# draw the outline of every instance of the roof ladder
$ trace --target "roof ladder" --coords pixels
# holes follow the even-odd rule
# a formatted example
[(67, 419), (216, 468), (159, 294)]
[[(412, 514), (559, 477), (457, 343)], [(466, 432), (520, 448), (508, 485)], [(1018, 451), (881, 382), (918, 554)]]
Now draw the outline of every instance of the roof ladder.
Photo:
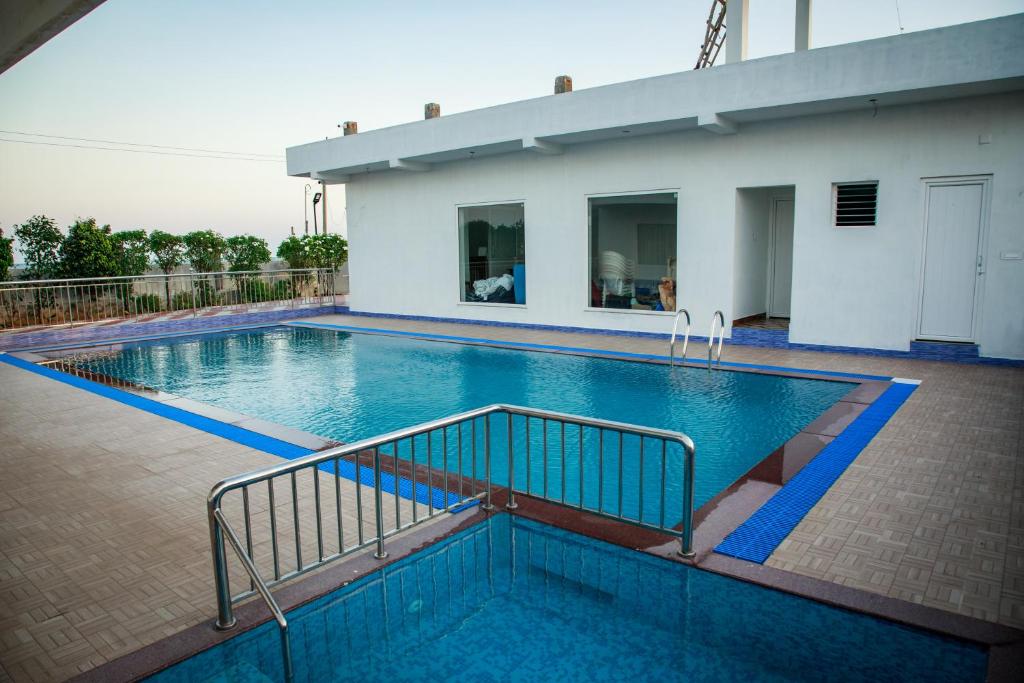
[(713, 66), (716, 59), (726, 38), (726, 27), (725, 23), (726, 13), (726, 0), (713, 0), (708, 16), (705, 36), (698, 59), (694, 68), (696, 70)]

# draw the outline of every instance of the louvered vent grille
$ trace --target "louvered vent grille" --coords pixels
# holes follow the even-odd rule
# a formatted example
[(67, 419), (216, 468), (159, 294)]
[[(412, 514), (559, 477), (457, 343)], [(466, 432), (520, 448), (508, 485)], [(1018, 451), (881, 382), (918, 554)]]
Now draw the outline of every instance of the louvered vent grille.
[(838, 183), (833, 186), (834, 226), (839, 227), (854, 227), (875, 226), (877, 214), (877, 200), (878, 182), (860, 182), (858, 183)]

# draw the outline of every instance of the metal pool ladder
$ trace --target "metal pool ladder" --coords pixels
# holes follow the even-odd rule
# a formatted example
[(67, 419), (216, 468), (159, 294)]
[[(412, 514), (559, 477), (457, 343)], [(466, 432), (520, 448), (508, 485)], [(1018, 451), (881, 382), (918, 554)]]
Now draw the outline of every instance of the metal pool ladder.
[(715, 363), (720, 363), (721, 352), (724, 339), (724, 330), (725, 326), (724, 319), (724, 315), (720, 310), (716, 310), (714, 314), (708, 339), (708, 370), (712, 368), (712, 355), (715, 339), (716, 322), (719, 323), (718, 346), (714, 358)]
[(691, 320), (689, 312), (682, 307), (675, 315), (672, 333), (670, 343), (670, 366), (674, 365), (675, 356), (674, 351), (680, 317), (685, 315), (686, 321), (686, 325), (684, 331), (681, 359), (681, 363), (685, 364), (687, 346), (690, 332)]

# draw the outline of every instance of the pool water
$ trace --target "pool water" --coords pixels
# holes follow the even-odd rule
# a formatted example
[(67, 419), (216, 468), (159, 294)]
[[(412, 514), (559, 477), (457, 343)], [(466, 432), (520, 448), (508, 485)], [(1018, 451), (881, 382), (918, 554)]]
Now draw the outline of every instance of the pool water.
[[(797, 433), (854, 386), (847, 382), (812, 380), (742, 372), (716, 371), (566, 354), (527, 351), (301, 327), (274, 327), (137, 344), (87, 361), (88, 369), (347, 443), (494, 403), (519, 405), (684, 432), (697, 444), (695, 503), (700, 506)], [(638, 439), (623, 442), (622, 497), (618, 494), (619, 446), (613, 438), (599, 446), (597, 433), (569, 428), (564, 437), (557, 428), (545, 434), (539, 421), (531, 420), (531, 466), (525, 467), (525, 424), (514, 424), (517, 485), (538, 493), (547, 479), (548, 495), (576, 502), (580, 496), (594, 509), (600, 494), (604, 507), (621, 502), (627, 516), (653, 521), (667, 507), (670, 521), (679, 519), (682, 480), (682, 449), (667, 451), (667, 492), (660, 494), (660, 444), (650, 444), (641, 473)], [(443, 446), (439, 433), (429, 447), (432, 464), (439, 465), (447, 453), (449, 468), (462, 457), (464, 474), (483, 471), (481, 444), (474, 459), (468, 450), (483, 439), (482, 426), (474, 443), (467, 431), (463, 454), (457, 453), (454, 433)], [(493, 444), (506, 443), (504, 420), (493, 424)], [(425, 460), (427, 443), (416, 444), (420, 464)], [(399, 456), (410, 458), (410, 443), (399, 445)], [(584, 459), (573, 456), (582, 437)], [(646, 497), (638, 496), (639, 478), (647, 488)], [(508, 477), (496, 471), (495, 483), (504, 484)], [(540, 458), (547, 443), (547, 469)]]
[[(564, 681), (878, 681), (882, 680), (983, 681), (988, 655), (979, 647), (857, 614), (596, 541), (539, 523), (501, 514), (288, 614), (296, 681)], [(281, 681), (282, 664), (276, 623), (270, 622), (155, 675), (152, 681)]]

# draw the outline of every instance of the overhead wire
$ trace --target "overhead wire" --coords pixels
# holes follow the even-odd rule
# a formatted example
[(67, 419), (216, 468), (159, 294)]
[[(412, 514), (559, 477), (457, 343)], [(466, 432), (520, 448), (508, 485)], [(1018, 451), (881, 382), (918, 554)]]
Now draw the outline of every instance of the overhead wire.
[(165, 145), (118, 141), (47, 134), (34, 133), (21, 131), (0, 130), (0, 134), (10, 134), (31, 137), (38, 137), (74, 141), (137, 147), (146, 147), (182, 151), (237, 155), (252, 157), (270, 157), (278, 159), (284, 159), (280, 154), (273, 154), (222, 150), (203, 148), (195, 148)]
[(116, 147), (110, 147), (95, 145), (82, 145), (69, 143), (20, 140), (0, 137), (0, 142), (4, 142), (67, 148), (87, 149), (144, 154), (225, 160), (281, 163), (284, 158), (261, 158), (242, 156), (226, 156), (214, 154), (197, 154), (193, 153), (136, 149), (128, 149)]

